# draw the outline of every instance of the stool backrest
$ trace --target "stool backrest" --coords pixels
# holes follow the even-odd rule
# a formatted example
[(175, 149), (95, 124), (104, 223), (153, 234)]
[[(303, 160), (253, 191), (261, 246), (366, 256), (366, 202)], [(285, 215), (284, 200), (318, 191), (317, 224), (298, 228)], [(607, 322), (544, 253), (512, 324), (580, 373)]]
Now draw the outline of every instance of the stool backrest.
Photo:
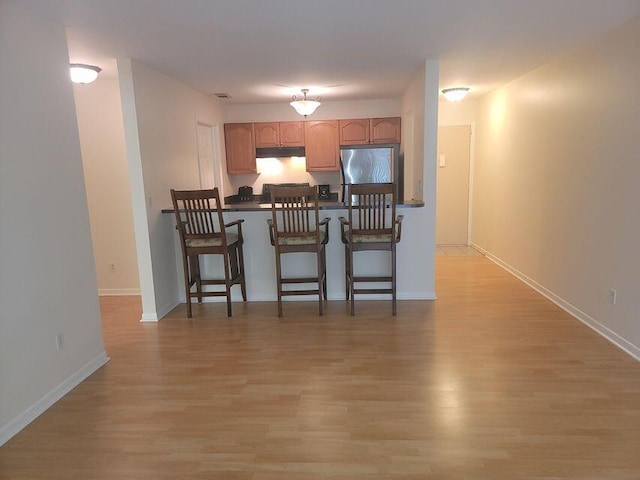
[(171, 195), (178, 228), (183, 241), (187, 240), (207, 238), (222, 238), (223, 244), (225, 244), (224, 225), (218, 187), (208, 190), (197, 190), (181, 191), (171, 190)]
[(354, 184), (348, 185), (347, 194), (347, 205), (352, 234), (372, 234), (379, 235), (393, 233), (396, 206), (395, 187), (393, 183), (382, 183), (378, 184)]
[(318, 206), (318, 192), (316, 187), (311, 186), (307, 187), (272, 187), (270, 191), (271, 195), (272, 211), (273, 223), (275, 227), (275, 231), (278, 236), (294, 236), (315, 235), (318, 230), (319, 223)]

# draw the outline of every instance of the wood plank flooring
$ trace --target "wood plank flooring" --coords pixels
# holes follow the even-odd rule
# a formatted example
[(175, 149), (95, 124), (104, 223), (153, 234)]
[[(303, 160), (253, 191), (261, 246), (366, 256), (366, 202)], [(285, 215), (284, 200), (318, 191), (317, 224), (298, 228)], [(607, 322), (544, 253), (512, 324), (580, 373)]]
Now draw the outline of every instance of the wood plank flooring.
[(523, 479), (640, 480), (640, 364), (485, 258), (448, 256), (437, 258), (437, 301), (403, 301), (398, 304), (398, 317), (392, 318), (390, 301), (356, 301), (356, 317), (349, 317), (347, 302), (329, 302), (326, 315), (319, 318), (315, 302), (285, 302), (283, 319), (277, 317), (277, 303), (234, 304), (234, 318), (227, 319), (223, 303), (194, 307), (194, 319), (187, 319), (182, 306), (158, 324), (139, 324), (140, 306), (137, 297), (102, 298), (105, 343), (112, 360), (0, 449), (0, 479), (161, 479), (312, 480)]

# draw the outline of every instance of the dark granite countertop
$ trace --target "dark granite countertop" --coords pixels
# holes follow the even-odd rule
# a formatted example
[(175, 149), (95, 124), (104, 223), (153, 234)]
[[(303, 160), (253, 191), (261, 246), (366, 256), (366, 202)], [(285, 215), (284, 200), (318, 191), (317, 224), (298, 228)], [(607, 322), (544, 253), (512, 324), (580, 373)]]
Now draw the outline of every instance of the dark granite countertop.
[[(223, 205), (223, 211), (236, 212), (267, 211), (271, 209), (271, 203), (262, 203), (259, 201), (246, 201), (246, 202), (227, 204)], [(343, 210), (347, 208), (343, 202), (337, 201), (321, 201), (319, 203), (319, 210)], [(409, 200), (402, 203), (398, 203), (396, 206), (397, 209), (410, 208), (415, 208), (424, 207), (424, 201)], [(162, 210), (163, 213), (173, 213), (173, 208), (167, 208)]]

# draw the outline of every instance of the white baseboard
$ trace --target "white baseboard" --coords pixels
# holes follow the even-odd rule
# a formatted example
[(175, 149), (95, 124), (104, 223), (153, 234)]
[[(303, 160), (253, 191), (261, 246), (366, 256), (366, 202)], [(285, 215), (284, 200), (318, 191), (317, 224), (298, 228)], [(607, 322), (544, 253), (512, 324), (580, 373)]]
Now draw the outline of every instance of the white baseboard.
[(140, 289), (138, 288), (136, 289), (98, 289), (98, 296), (140, 296)]
[(558, 306), (614, 344), (640, 362), (640, 348), (627, 340), (592, 317), (571, 304), (504, 261), (490, 253), (480, 246), (472, 242), (471, 246), (481, 252), (489, 259), (516, 277)]
[(104, 351), (93, 359), (86, 363), (79, 369), (60, 384), (15, 418), (5, 425), (0, 428), (0, 446), (7, 442), (29, 424), (65, 395), (93, 373), (109, 361), (109, 358)]
[[(398, 293), (397, 300), (437, 300), (435, 292), (430, 291), (428, 292), (412, 292)], [(274, 295), (253, 295), (248, 301), (248, 303), (257, 302), (276, 302), (278, 298)], [(283, 302), (317, 301), (317, 296), (293, 296), (283, 297)], [(358, 295), (357, 299), (368, 300), (388, 300), (391, 298), (390, 294), (369, 294), (367, 295)], [(213, 303), (226, 302), (226, 299), (222, 297), (209, 297), (203, 299), (203, 303)], [(329, 293), (328, 298), (329, 301), (336, 301), (345, 300), (344, 293), (338, 294), (333, 294)], [(232, 297), (232, 302), (242, 302), (241, 298)], [(179, 303), (185, 304), (184, 299), (180, 299)]]
[(157, 322), (166, 315), (177, 306), (181, 303), (179, 302), (181, 301), (175, 300), (170, 302), (159, 308), (156, 312), (148, 313), (143, 313), (140, 322)]

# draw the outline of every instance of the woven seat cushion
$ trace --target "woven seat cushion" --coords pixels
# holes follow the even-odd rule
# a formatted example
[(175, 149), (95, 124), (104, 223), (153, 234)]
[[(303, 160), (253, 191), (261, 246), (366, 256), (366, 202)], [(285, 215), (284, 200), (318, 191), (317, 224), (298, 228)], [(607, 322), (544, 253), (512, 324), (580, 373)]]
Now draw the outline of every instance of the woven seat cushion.
[(305, 245), (311, 245), (316, 243), (315, 236), (289, 236), (285, 237), (278, 237), (278, 244), (282, 246)]
[[(386, 242), (390, 243), (392, 240), (392, 234), (363, 234), (361, 235), (353, 235), (352, 239), (353, 243), (377, 243)], [(349, 238), (347, 234), (345, 234), (345, 239), (347, 242)]]
[[(185, 242), (187, 247), (191, 248), (212, 247), (217, 247), (222, 246), (222, 239), (218, 237), (216, 238), (188, 239)], [(227, 239), (227, 245), (230, 245), (238, 241), (238, 235), (233, 233), (229, 233), (226, 235)]]

